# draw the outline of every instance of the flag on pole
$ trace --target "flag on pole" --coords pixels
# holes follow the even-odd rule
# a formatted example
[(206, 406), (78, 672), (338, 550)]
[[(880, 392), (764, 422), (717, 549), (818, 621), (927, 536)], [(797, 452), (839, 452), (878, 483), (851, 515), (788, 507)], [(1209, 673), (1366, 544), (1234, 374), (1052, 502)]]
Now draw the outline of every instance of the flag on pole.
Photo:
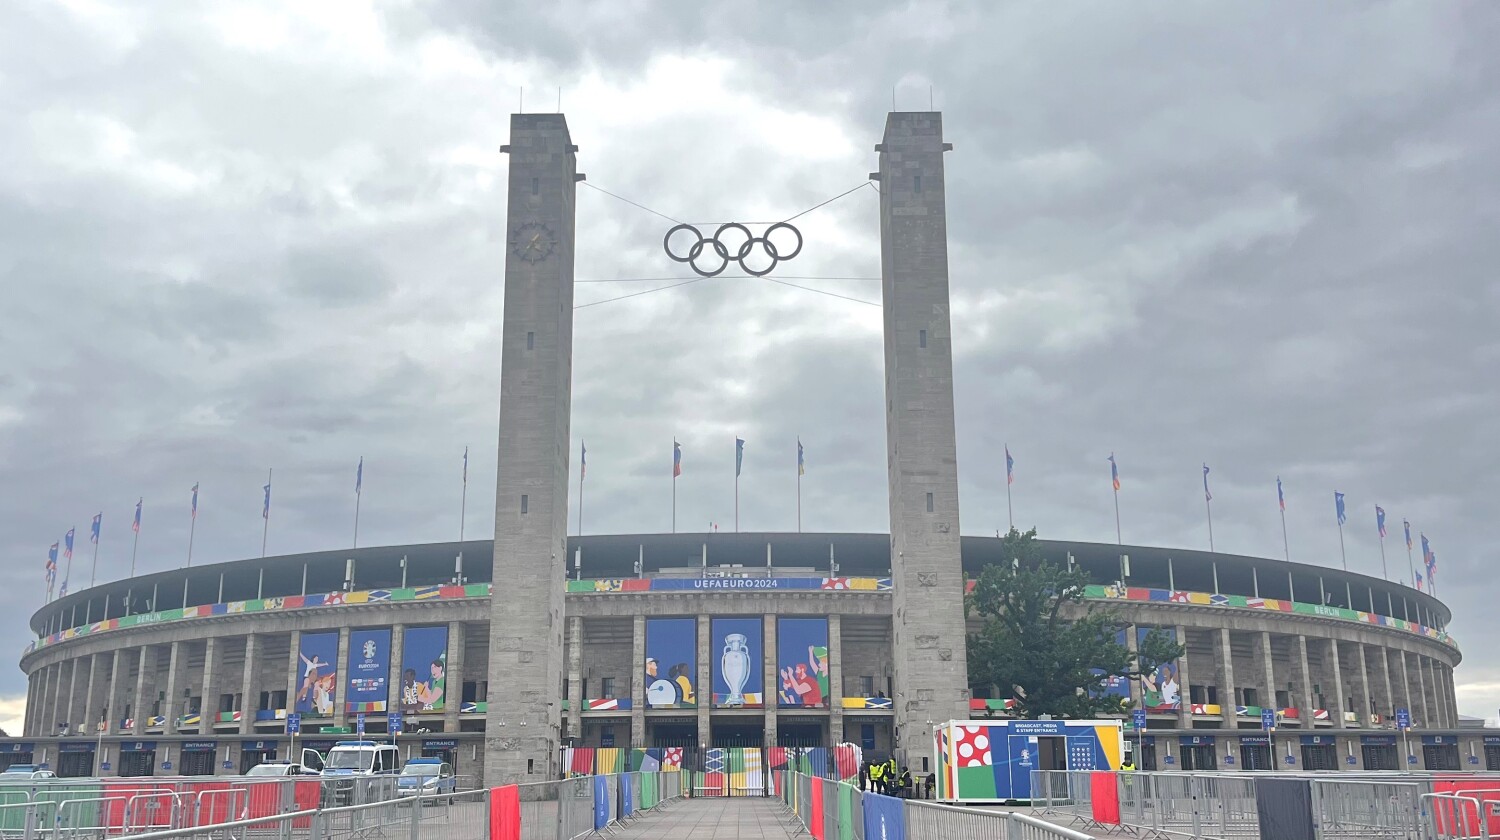
[(1212, 496), (1209, 488), (1208, 479), (1210, 468), (1204, 463), (1202, 468), (1203, 472), (1203, 483), (1206, 501), (1212, 501)]
[(1280, 510), (1284, 512), (1286, 509), (1283, 487), (1281, 479), (1278, 476), (1276, 480), (1278, 500)]
[(191, 518), (195, 520), (198, 508), (199, 483), (195, 483), (191, 489), (192, 496), (191, 499)]
[(263, 518), (268, 520), (269, 514), (269, 509), (271, 498), (271, 489), (272, 485), (269, 483), (263, 486), (264, 493), (263, 512)]
[(1112, 453), (1108, 459), (1111, 465), (1111, 475), (1113, 488), (1116, 492), (1120, 489), (1121, 485), (1118, 469), (1114, 454)]
[(54, 543), (49, 547), (48, 558), (46, 565), (46, 579), (49, 584), (55, 580), (59, 545), (58, 543)]
[(736, 438), (736, 468), (735, 475), (737, 479), (741, 475), (744, 449), (745, 443), (744, 439)]
[(1413, 548), (1413, 544), (1409, 520), (1403, 519), (1404, 533), (1406, 546), (1409, 552)]
[(64, 558), (68, 560), (72, 560), (75, 534), (75, 529), (71, 528), (65, 535), (64, 542)]
[(1014, 460), (1008, 449), (1008, 444), (1004, 448), (1006, 462), (1007, 478), (1007, 485), (1013, 484), (1014, 480)]
[(584, 480), (586, 476), (586, 468), (587, 464), (586, 459), (587, 452), (586, 443), (581, 442), (580, 473), (580, 481)]
[(1429, 583), (1435, 583), (1436, 571), (1437, 563), (1435, 551), (1429, 552), (1428, 573)]
[(361, 455), (358, 463), (356, 477), (356, 494), (360, 494), (362, 489), (362, 475), (363, 459)]
[(466, 445), (464, 452), (463, 461), (462, 479), (465, 486), (467, 482), (468, 450), (468, 447)]
[(100, 537), (101, 529), (102, 511), (93, 518), (91, 526), (91, 542), (97, 545)]
[(60, 584), (58, 597), (61, 598), (66, 597), (68, 590), (68, 583), (66, 579)]
[(674, 478), (680, 476), (682, 473), (681, 461), (682, 457), (680, 443), (674, 440), (673, 469), (672, 474)]
[(1415, 573), (1416, 586), (1419, 591), (1422, 591), (1423, 587), (1423, 577), (1421, 572)]
[(1339, 492), (1335, 492), (1336, 514), (1338, 525), (1346, 524), (1346, 517), (1345, 498), (1343, 493)]
[(1386, 519), (1386, 514), (1381, 506), (1377, 505), (1375, 507), (1377, 523), (1378, 536), (1383, 539), (1387, 536)]
[(139, 499), (135, 509), (134, 518), (132, 526), (132, 530), (138, 534), (141, 527), (143, 497)]
[(805, 474), (805, 469), (804, 448), (799, 439), (798, 438), (797, 447), (797, 461), (798, 475), (800, 476)]

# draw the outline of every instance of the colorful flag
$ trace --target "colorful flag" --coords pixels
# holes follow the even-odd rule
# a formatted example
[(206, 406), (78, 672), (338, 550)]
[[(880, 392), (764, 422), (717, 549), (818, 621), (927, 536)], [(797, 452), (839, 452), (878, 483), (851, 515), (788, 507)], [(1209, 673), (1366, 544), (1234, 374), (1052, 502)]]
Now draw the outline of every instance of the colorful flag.
[(1343, 493), (1339, 492), (1335, 492), (1336, 514), (1338, 524), (1341, 525), (1346, 522), (1346, 517), (1345, 498)]
[(586, 443), (581, 442), (580, 475), (580, 481), (583, 481), (586, 476), (586, 453), (587, 455)]
[(1377, 522), (1377, 528), (1379, 537), (1383, 539), (1387, 536), (1386, 519), (1386, 514), (1381, 506), (1377, 505), (1375, 507)]
[(1286, 507), (1283, 488), (1281, 479), (1278, 476), (1276, 480), (1278, 500), (1281, 511), (1285, 511)]
[(68, 590), (68, 583), (65, 579), (60, 585), (58, 598), (66, 597)]
[(1413, 547), (1413, 543), (1411, 533), (1410, 525), (1409, 521), (1403, 519), (1404, 533), (1406, 546), (1409, 552)]
[(55, 578), (57, 563), (59, 544), (54, 542), (49, 548), (48, 559), (46, 565), (46, 578), (50, 584)]
[(93, 518), (91, 526), (91, 542), (97, 545), (99, 541), (101, 531), (102, 511)]
[(799, 437), (797, 444), (797, 461), (798, 475), (800, 476), (805, 474), (805, 470), (804, 449)]
[(195, 483), (191, 489), (192, 496), (191, 499), (191, 518), (195, 520), (198, 507), (199, 483)]
[(65, 535), (64, 544), (64, 558), (70, 560), (73, 555), (74, 539), (76, 530), (71, 528)]
[(1415, 573), (1416, 584), (1416, 588), (1421, 592), (1423, 588), (1423, 578), (1421, 572)]
[(738, 478), (741, 474), (745, 441), (736, 437), (736, 469), (735, 476)]
[(1431, 550), (1429, 541), (1425, 534), (1421, 534), (1420, 537), (1422, 558), (1423, 557), (1424, 563), (1430, 566), (1430, 562)]
[(1212, 501), (1212, 496), (1209, 488), (1208, 479), (1210, 468), (1204, 463), (1202, 468), (1203, 472), (1203, 482), (1206, 501)]
[(1429, 553), (1429, 561), (1427, 566), (1428, 572), (1429, 583), (1434, 583), (1435, 581), (1437, 563), (1435, 551)]
[(132, 530), (138, 534), (141, 526), (143, 499), (143, 497), (138, 500), (135, 510), (134, 518), (132, 526)]
[(264, 493), (263, 512), (263, 519), (268, 519), (269, 515), (269, 509), (271, 498), (271, 484), (269, 483), (263, 486)]
[(358, 463), (356, 477), (356, 494), (360, 494), (362, 487), (362, 475), (363, 459), (361, 455)]
[(1005, 453), (1007, 476), (1007, 485), (1013, 484), (1014, 480), (1014, 459), (1009, 452), (1007, 443), (1005, 447)]
[(1117, 493), (1121, 486), (1118, 469), (1114, 454), (1112, 453), (1108, 459), (1111, 465), (1111, 475), (1113, 488)]
[(672, 475), (675, 478), (682, 474), (681, 459), (681, 451), (680, 444), (674, 440), (673, 469)]

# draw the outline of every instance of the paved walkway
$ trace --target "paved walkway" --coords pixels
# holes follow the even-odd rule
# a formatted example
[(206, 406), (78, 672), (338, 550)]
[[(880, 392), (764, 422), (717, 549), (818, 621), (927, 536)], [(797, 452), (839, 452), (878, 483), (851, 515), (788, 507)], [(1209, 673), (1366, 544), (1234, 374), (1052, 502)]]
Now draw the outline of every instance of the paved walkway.
[(627, 827), (617, 837), (621, 840), (648, 838), (652, 840), (787, 840), (791, 837), (778, 798), (755, 797), (751, 798), (696, 798), (672, 804), (667, 811), (647, 815), (642, 819)]

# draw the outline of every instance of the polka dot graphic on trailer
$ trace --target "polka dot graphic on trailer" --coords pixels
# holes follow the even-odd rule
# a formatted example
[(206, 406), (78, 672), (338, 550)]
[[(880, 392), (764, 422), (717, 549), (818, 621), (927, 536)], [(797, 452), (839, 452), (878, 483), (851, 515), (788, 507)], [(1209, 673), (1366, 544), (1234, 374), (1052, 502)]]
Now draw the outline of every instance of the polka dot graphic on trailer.
[(993, 761), (990, 749), (990, 741), (985, 727), (969, 726), (956, 728), (955, 750), (958, 757), (957, 765), (961, 768), (991, 766)]

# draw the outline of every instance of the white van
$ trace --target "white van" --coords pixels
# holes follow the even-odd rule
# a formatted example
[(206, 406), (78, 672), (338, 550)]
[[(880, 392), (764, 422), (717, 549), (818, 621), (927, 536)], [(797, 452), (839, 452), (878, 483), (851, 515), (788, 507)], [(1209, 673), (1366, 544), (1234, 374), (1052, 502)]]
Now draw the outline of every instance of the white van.
[(394, 798), (396, 794), (396, 778), (400, 772), (402, 763), (398, 749), (393, 745), (364, 740), (336, 742), (325, 758), (321, 775), (325, 781), (323, 798), (336, 806), (364, 803)]

